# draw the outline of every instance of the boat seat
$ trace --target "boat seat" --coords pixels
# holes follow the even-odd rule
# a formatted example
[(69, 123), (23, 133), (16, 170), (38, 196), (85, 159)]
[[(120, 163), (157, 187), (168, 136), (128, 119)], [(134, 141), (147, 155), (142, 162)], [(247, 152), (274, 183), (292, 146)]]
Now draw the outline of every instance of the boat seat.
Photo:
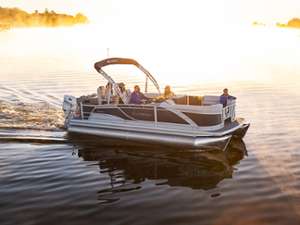
[(77, 98), (77, 104), (81, 104), (79, 103), (90, 105), (97, 105), (98, 103), (98, 99), (96, 95), (97, 94), (90, 94), (92, 95), (83, 96), (79, 96), (81, 97)]
[(89, 98), (84, 101), (83, 104), (93, 105), (97, 105), (98, 103), (98, 101), (97, 97), (95, 98)]
[(104, 101), (108, 101), (107, 100), (105, 96), (105, 88), (104, 86), (100, 86), (97, 88), (97, 92), (98, 104), (101, 104), (99, 105), (103, 104)]
[(99, 105), (103, 104), (107, 104), (108, 102), (113, 103), (117, 103), (116, 99), (117, 99), (115, 95), (114, 97), (110, 91), (107, 91), (106, 87), (102, 86), (99, 86), (97, 89), (97, 95), (98, 103)]
[(220, 97), (218, 96), (205, 95), (204, 97), (203, 95), (203, 105), (213, 105), (220, 104)]

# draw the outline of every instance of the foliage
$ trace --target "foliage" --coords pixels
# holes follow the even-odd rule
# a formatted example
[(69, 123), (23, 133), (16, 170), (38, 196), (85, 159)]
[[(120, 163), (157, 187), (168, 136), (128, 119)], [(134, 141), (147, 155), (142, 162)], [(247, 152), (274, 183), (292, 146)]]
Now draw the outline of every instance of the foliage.
[(295, 28), (300, 28), (300, 19), (298, 18), (294, 18), (290, 20), (289, 20), (287, 24), (285, 24), (277, 23), (277, 26), (280, 27)]
[(7, 29), (13, 27), (37, 27), (44, 26), (48, 27), (67, 26), (71, 26), (77, 24), (83, 24), (88, 22), (88, 18), (83, 14), (79, 13), (74, 16), (65, 14), (59, 14), (52, 10), (50, 12), (47, 8), (42, 14), (36, 10), (32, 13), (27, 13), (27, 12), (17, 8), (4, 8), (0, 7), (0, 29)]

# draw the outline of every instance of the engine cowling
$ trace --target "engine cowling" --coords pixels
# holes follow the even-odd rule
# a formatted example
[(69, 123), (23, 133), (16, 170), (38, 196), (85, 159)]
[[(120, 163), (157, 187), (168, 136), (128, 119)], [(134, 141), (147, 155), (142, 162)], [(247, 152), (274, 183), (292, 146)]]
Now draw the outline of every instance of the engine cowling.
[(62, 108), (64, 112), (65, 120), (65, 126), (67, 129), (70, 120), (73, 116), (77, 108), (77, 102), (76, 97), (69, 95), (65, 95), (64, 97), (63, 106)]

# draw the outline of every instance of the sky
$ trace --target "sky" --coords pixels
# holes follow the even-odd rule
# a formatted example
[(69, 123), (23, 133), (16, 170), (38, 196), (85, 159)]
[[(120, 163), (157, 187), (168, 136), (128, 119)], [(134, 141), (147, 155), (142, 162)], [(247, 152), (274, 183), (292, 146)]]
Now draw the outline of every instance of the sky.
[(147, 23), (152, 21), (157, 22), (164, 20), (173, 20), (177, 23), (181, 21), (188, 22), (195, 20), (203, 22), (203, 24), (216, 24), (220, 23), (233, 24), (240, 24), (251, 23), (254, 21), (260, 21), (266, 23), (286, 22), (293, 17), (300, 17), (300, 0), (199, 0), (136, 0), (22, 0), (0, 0), (0, 6), (5, 7), (18, 7), (30, 11), (37, 9), (42, 11), (46, 8), (60, 12), (64, 12), (73, 14), (79, 12), (86, 14), (92, 22), (100, 22), (106, 20), (110, 20), (128, 22), (133, 22), (137, 20)]
[(198, 74), (206, 74), (205, 78), (212, 80), (219, 80), (224, 73), (236, 80), (242, 73), (245, 78), (255, 79), (263, 74), (268, 74), (269, 66), (260, 73), (255, 69), (260, 66), (288, 64), (292, 67), (299, 64), (298, 60), (300, 56), (299, 30), (290, 30), (271, 27), (252, 27), (252, 21), (259, 21), (267, 24), (284, 23), (294, 17), (300, 17), (300, 0), (154, 0), (21, 0), (0, 0), (0, 7), (18, 7), (30, 12), (37, 10), (42, 11), (46, 8), (61, 13), (75, 14), (79, 12), (84, 13), (91, 21), (90, 25), (77, 26), (70, 28), (42, 29), (28, 29), (24, 31), (16, 29), (0, 36), (1, 52), (5, 51), (13, 57), (28, 58), (28, 55), (38, 56), (43, 55), (57, 56), (55, 55), (78, 57), (78, 63), (89, 67), (94, 61), (107, 56), (124, 56), (138, 59), (150, 68), (164, 75), (166, 80), (170, 80), (173, 76), (175, 68), (178, 76), (186, 80), (182, 74), (189, 73), (189, 77), (199, 78)]

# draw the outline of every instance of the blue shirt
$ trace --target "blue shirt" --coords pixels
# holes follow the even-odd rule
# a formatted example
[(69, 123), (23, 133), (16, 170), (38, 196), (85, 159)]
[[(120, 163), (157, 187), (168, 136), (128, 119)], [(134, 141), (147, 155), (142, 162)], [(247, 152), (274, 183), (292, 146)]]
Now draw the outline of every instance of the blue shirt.
[(141, 93), (137, 92), (133, 92), (130, 97), (129, 105), (130, 104), (139, 104), (143, 103), (140, 101), (143, 99), (147, 99), (147, 97), (146, 97)]
[(220, 103), (223, 104), (223, 107), (227, 106), (227, 101), (230, 100), (235, 100), (236, 98), (236, 97), (228, 95), (227, 96), (223, 94), (223, 95), (220, 96)]

